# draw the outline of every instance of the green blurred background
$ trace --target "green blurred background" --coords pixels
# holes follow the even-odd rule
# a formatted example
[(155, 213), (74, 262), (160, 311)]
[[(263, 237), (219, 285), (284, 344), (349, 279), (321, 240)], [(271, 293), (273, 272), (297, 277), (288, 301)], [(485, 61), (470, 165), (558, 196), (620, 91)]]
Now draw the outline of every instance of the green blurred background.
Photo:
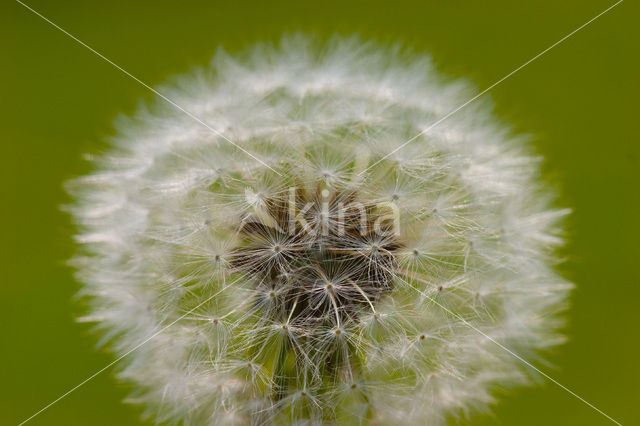
[[(518, 131), (535, 134), (537, 150), (546, 157), (545, 177), (561, 186), (561, 202), (575, 210), (569, 224), (570, 239), (561, 273), (578, 284), (572, 295), (567, 331), (570, 341), (549, 357), (553, 366), (540, 365), (553, 377), (623, 424), (640, 424), (640, 337), (638, 316), (640, 293), (640, 216), (639, 63), (638, 4), (627, 0), (490, 91), (498, 116), (515, 125)], [(152, 100), (152, 93), (14, 1), (4, 0), (0, 8), (0, 170), (2, 237), (0, 303), (0, 424), (17, 424), (113, 360), (109, 354), (94, 349), (95, 339), (84, 325), (73, 323), (81, 308), (71, 299), (79, 287), (64, 263), (73, 251), (70, 220), (58, 207), (68, 201), (61, 187), (66, 179), (88, 171), (81, 154), (103, 150), (116, 114), (133, 112), (139, 99)], [(112, 1), (104, 2), (27, 0), (31, 6), (151, 86), (161, 83), (168, 77), (206, 63), (219, 44), (234, 52), (257, 40), (277, 40), (284, 31), (304, 30), (325, 38), (336, 32), (387, 41), (402, 41), (420, 51), (431, 52), (440, 70), (453, 77), (467, 77), (482, 90), (611, 5), (614, 1), (460, 1), (438, 2), (375, 1), (306, 3), (300, 2)], [(611, 422), (549, 381), (541, 386), (518, 390), (503, 397), (492, 415), (476, 415), (462, 424), (541, 425), (605, 425)], [(139, 409), (121, 403), (128, 389), (115, 382), (110, 368), (29, 422), (35, 425), (137, 425)]]

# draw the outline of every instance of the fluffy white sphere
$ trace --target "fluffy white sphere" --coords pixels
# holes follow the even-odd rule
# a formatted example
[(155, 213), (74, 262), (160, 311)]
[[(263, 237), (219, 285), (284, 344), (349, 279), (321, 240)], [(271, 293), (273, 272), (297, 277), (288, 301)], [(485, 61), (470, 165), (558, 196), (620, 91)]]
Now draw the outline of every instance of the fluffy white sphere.
[(553, 271), (553, 251), (562, 241), (555, 226), (566, 212), (548, 207), (554, 197), (539, 182), (537, 161), (524, 148), (524, 143), (483, 109), (472, 104), (433, 127), (429, 126), (472, 96), (462, 82), (446, 82), (436, 74), (430, 59), (350, 39), (336, 39), (321, 47), (300, 36), (285, 38), (279, 47), (259, 45), (234, 58), (220, 51), (208, 67), (182, 77), (159, 91), (211, 128), (162, 100), (120, 123), (110, 151), (96, 159), (96, 171), (68, 184), (77, 202), (70, 208), (78, 226), (82, 253), (73, 260), (91, 307), (85, 320), (94, 321), (116, 355), (127, 355), (120, 364), (120, 376), (137, 389), (131, 399), (146, 406), (148, 415), (160, 422), (192, 424), (259, 424), (280, 423), (345, 424), (440, 424), (453, 415), (492, 403), (491, 390), (528, 381), (530, 370), (495, 342), (527, 358), (563, 340), (557, 332), (570, 285)]

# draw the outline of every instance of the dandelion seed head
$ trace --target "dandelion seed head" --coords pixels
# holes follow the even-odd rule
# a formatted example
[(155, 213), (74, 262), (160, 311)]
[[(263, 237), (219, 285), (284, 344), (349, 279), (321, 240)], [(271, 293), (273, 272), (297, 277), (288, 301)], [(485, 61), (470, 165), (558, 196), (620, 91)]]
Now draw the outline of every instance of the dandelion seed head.
[(73, 261), (90, 307), (84, 320), (93, 322), (116, 355), (124, 355), (155, 334), (121, 361), (118, 375), (136, 389), (130, 400), (146, 407), (146, 415), (159, 422), (193, 424), (425, 424), (442, 424), (449, 417), (488, 407), (494, 401), (493, 390), (528, 383), (533, 373), (485, 336), (529, 357), (562, 342), (560, 316), (571, 285), (554, 272), (555, 249), (562, 244), (561, 221), (568, 211), (552, 208), (554, 194), (540, 182), (537, 158), (529, 153), (525, 140), (492, 117), (487, 105), (470, 105), (432, 128), (431, 124), (469, 99), (467, 83), (443, 81), (429, 59), (353, 39), (336, 38), (321, 47), (304, 36), (288, 36), (276, 47), (262, 43), (235, 57), (220, 51), (207, 67), (177, 79), (159, 91), (208, 124), (216, 133), (171, 106), (157, 102), (120, 121), (110, 151), (94, 157), (95, 171), (68, 184), (76, 202), (69, 208), (77, 224), (81, 252)]

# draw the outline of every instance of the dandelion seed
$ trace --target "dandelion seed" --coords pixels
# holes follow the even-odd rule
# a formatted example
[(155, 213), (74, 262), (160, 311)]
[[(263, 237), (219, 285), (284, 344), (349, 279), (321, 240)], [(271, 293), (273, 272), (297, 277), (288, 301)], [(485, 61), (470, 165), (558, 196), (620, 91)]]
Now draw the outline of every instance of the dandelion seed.
[[(538, 182), (538, 161), (528, 154), (523, 140), (495, 121), (483, 105), (470, 105), (422, 135), (430, 124), (468, 99), (464, 83), (444, 83), (428, 60), (354, 40), (337, 38), (322, 48), (302, 36), (285, 37), (279, 47), (257, 45), (239, 60), (219, 52), (209, 68), (181, 78), (162, 92), (226, 135), (236, 147), (176, 110), (156, 104), (121, 122), (112, 150), (94, 160), (97, 170), (68, 184), (76, 202), (70, 209), (78, 225), (82, 253), (73, 261), (91, 307), (86, 319), (94, 322), (118, 356), (126, 353), (159, 330), (163, 331), (120, 362), (120, 377), (135, 387), (135, 399), (156, 422), (187, 424), (442, 424), (451, 416), (493, 403), (492, 389), (526, 383), (532, 373), (478, 331), (517, 351), (538, 352), (561, 342), (559, 315), (571, 286), (553, 271), (554, 250), (561, 244), (560, 221), (567, 212), (550, 208), (554, 196)], [(258, 164), (237, 146), (264, 160)], [(386, 156), (412, 137), (411, 145)]]

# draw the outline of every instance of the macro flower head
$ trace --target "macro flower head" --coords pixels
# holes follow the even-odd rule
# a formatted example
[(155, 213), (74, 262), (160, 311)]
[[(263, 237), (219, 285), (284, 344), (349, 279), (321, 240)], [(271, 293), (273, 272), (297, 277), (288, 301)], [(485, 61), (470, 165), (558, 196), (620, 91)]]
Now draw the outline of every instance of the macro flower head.
[(93, 322), (115, 354), (121, 356), (119, 378), (134, 385), (130, 401), (144, 405), (147, 416), (158, 422), (199, 424), (436, 424), (494, 403), (494, 390), (526, 383), (536, 376), (506, 348), (528, 359), (563, 341), (561, 313), (571, 286), (554, 271), (555, 249), (562, 244), (560, 221), (567, 211), (553, 208), (553, 195), (539, 179), (539, 159), (531, 154), (524, 139), (493, 117), (487, 105), (474, 103), (439, 121), (472, 96), (466, 83), (441, 78), (429, 58), (351, 38), (335, 38), (323, 46), (302, 36), (289, 36), (276, 47), (261, 43), (234, 57), (219, 51), (209, 66), (180, 77), (160, 90), (172, 103), (158, 101), (119, 121), (111, 150), (95, 159), (95, 171), (68, 184), (76, 202), (69, 207), (78, 225), (81, 252), (72, 260), (90, 307), (84, 320)]

